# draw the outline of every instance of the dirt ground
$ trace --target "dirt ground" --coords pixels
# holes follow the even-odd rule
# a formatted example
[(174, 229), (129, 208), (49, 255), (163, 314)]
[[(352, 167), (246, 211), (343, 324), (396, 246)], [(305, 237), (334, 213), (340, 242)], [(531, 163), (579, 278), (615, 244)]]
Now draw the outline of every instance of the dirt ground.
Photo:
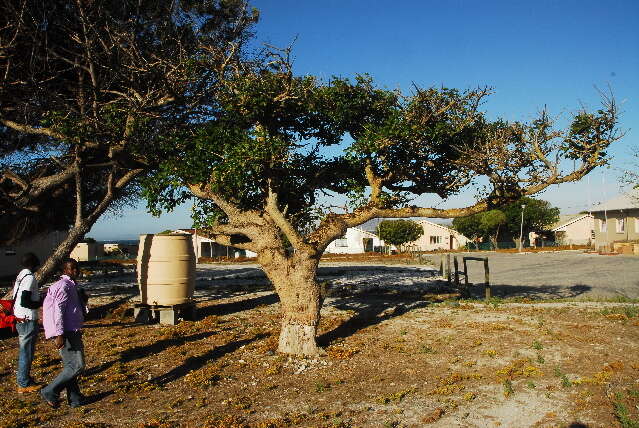
[[(136, 293), (126, 282), (94, 281), (92, 300), (94, 319), (86, 322), (85, 339), (88, 367), (80, 386), (92, 402), (81, 408), (51, 410), (34, 395), (15, 395), (16, 337), (0, 341), (0, 426), (87, 427), (457, 427), (637, 427), (639, 421), (639, 305), (631, 302), (537, 302), (531, 299), (480, 301), (461, 301), (436, 278), (412, 286), (367, 288), (363, 294), (346, 281), (336, 281), (323, 307), (319, 338), (327, 353), (317, 358), (293, 358), (276, 354), (279, 320), (277, 297), (266, 283), (231, 275), (210, 293), (198, 286), (199, 320), (174, 326), (136, 325), (128, 315), (128, 302)], [(48, 382), (58, 372), (60, 360), (50, 343), (39, 342), (33, 372), (36, 379)]]

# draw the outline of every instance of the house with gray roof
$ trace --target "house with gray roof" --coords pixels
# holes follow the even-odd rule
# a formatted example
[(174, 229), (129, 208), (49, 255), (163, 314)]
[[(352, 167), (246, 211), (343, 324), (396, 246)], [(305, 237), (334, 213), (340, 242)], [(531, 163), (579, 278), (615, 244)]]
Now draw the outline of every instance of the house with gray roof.
[(626, 242), (635, 241), (639, 242), (639, 189), (633, 189), (597, 206), (593, 207), (591, 211), (594, 217), (595, 225), (594, 229), (595, 233), (595, 248), (603, 250), (611, 250), (614, 242)]

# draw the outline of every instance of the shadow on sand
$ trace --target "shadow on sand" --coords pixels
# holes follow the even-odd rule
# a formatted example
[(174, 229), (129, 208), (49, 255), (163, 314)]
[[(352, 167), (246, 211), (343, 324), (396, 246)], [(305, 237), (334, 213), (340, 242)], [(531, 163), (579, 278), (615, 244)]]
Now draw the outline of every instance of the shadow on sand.
[[(571, 286), (555, 285), (540, 285), (536, 286), (528, 285), (500, 285), (491, 285), (492, 294), (494, 297), (507, 298), (526, 298), (534, 300), (557, 299), (575, 298), (592, 290), (591, 286), (580, 284)], [(478, 284), (470, 288), (471, 296), (475, 298), (482, 298), (484, 295), (484, 288), (483, 284)]]

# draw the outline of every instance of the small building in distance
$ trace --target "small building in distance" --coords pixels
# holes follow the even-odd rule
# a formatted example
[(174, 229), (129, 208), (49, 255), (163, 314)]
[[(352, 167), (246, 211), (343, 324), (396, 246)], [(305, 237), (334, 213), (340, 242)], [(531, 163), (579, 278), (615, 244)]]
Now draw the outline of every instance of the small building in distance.
[[(384, 241), (380, 239), (377, 233), (379, 223), (386, 220), (391, 221), (397, 219), (384, 219), (376, 218), (356, 227), (348, 228), (344, 235), (330, 243), (326, 250), (327, 253), (344, 254), (354, 254), (375, 251), (382, 251), (385, 245)], [(457, 249), (465, 246), (468, 239), (456, 231), (444, 225), (435, 223), (424, 219), (410, 219), (423, 228), (424, 232), (422, 236), (414, 242), (405, 244), (406, 249), (413, 251), (428, 251)], [(391, 250), (396, 249), (392, 245)]]
[(639, 189), (633, 189), (595, 207), (591, 211), (594, 217), (595, 245), (595, 249), (600, 250), (609, 251), (613, 249), (613, 244), (619, 242), (628, 242), (635, 241), (639, 242)]
[(469, 240), (468, 238), (456, 231), (442, 224), (435, 223), (431, 221), (423, 219), (413, 220), (422, 227), (424, 231), (423, 235), (413, 242), (406, 245), (417, 251), (454, 250), (464, 247)]
[(361, 227), (362, 225), (359, 227), (354, 227), (348, 228), (345, 234), (341, 237), (331, 242), (326, 248), (325, 253), (338, 254), (359, 254), (367, 252), (381, 251), (384, 246), (384, 243), (376, 234)]
[(58, 230), (50, 233), (36, 236), (32, 238), (24, 240), (18, 244), (7, 246), (0, 246), (0, 277), (11, 276), (16, 275), (22, 268), (20, 263), (23, 255), (29, 251), (37, 255), (42, 263), (52, 254), (55, 249), (62, 241), (67, 234)]
[(96, 242), (82, 242), (77, 244), (71, 252), (69, 257), (74, 259), (78, 261), (89, 261), (96, 260), (104, 255), (104, 249), (103, 245)]
[(137, 256), (138, 249), (139, 247), (139, 243), (129, 243), (118, 242), (114, 243), (103, 243), (103, 251), (104, 255), (110, 255), (115, 258), (122, 257), (133, 257)]
[(595, 239), (594, 224), (594, 215), (588, 213), (582, 214), (561, 215), (559, 221), (550, 227), (551, 232), (555, 234), (555, 241), (561, 245), (592, 245)]
[(237, 248), (220, 244), (213, 239), (207, 237), (197, 232), (197, 229), (178, 229), (173, 232), (178, 233), (190, 234), (192, 237), (195, 254), (198, 259), (201, 257), (212, 258), (222, 257), (235, 258), (243, 257), (252, 258), (256, 257), (258, 255), (251, 251)]

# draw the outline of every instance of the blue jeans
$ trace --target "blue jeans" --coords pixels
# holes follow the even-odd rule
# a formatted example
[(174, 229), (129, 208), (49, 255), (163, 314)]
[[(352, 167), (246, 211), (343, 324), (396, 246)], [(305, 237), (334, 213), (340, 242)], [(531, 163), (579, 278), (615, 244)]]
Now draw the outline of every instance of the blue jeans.
[(78, 376), (84, 371), (85, 365), (84, 349), (83, 345), (81, 332), (64, 332), (64, 338), (65, 340), (63, 348), (59, 350), (62, 359), (63, 369), (54, 380), (40, 391), (42, 396), (51, 402), (58, 402), (62, 390), (66, 389), (67, 400), (70, 405), (81, 405), (83, 396), (80, 391), (77, 380)]
[(17, 383), (19, 387), (26, 387), (34, 383), (30, 375), (31, 366), (33, 361), (36, 344), (39, 328), (37, 321), (25, 321), (16, 324), (16, 329), (18, 333), (18, 337), (19, 349), (17, 369), (16, 375), (17, 379)]

